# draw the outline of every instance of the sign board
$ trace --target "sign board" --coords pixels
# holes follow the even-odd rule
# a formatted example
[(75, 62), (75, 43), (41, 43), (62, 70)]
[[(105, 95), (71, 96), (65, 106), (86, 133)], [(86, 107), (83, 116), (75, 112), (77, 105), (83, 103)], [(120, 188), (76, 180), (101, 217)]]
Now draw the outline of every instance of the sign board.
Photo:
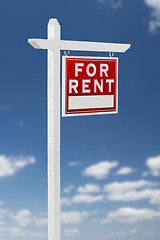
[(112, 58), (84, 57), (79, 57), (63, 56), (62, 63), (62, 98), (63, 96), (62, 105), (62, 116), (77, 116), (88, 115), (105, 114), (118, 113), (118, 58)]

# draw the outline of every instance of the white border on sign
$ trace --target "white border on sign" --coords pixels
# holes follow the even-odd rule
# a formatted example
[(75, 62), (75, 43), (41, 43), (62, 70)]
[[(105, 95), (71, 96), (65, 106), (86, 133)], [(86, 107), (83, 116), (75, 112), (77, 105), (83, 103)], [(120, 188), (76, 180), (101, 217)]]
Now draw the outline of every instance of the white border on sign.
[[(96, 115), (113, 114), (117, 114), (118, 112), (118, 58), (116, 57), (96, 57), (80, 56), (62, 56), (62, 117), (68, 117), (79, 116)], [(112, 112), (101, 112), (85, 113), (79, 113), (69, 114), (65, 114), (65, 86), (66, 70), (66, 58), (80, 58), (78, 59), (84, 58), (89, 59), (87, 58), (94, 59), (116, 59), (117, 61), (117, 76), (116, 95), (116, 111)]]

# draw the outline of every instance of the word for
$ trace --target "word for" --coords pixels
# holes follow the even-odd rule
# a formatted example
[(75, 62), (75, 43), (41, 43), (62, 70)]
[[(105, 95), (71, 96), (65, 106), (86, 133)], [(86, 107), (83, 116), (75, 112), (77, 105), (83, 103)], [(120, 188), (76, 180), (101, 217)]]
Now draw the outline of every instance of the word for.
[[(91, 63), (87, 65), (86, 70), (87, 75), (91, 77), (95, 76), (97, 70), (95, 65), (92, 63)], [(107, 71), (108, 73), (109, 68), (108, 64), (100, 64), (100, 77), (102, 77), (104, 72), (105, 76), (108, 76)], [(75, 77), (78, 77), (78, 73), (81, 72), (82, 72), (82, 68), (79, 67), (84, 67), (84, 63), (75, 63)], [(90, 70), (92, 67), (93, 72), (90, 72)]]

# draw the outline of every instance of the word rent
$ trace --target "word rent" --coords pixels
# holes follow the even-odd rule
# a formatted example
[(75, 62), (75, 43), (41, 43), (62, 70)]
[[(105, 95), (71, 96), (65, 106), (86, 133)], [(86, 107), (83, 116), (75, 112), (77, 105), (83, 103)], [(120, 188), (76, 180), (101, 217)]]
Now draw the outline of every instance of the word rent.
[[(94, 84), (92, 84), (94, 87), (94, 93), (96, 93), (98, 89), (101, 92), (103, 92), (104, 87), (109, 87), (108, 88), (108, 91), (111, 92), (111, 84), (114, 83), (114, 79), (100, 79), (100, 81), (97, 80), (99, 79), (95, 79), (93, 80)], [(90, 93), (91, 91), (90, 86), (91, 88), (91, 79), (82, 79), (82, 87), (81, 92), (84, 93)], [(96, 74), (97, 69), (96, 68), (95, 64), (91, 63), (87, 65), (86, 69), (86, 73), (88, 77), (94, 77)], [(79, 84), (78, 80), (74, 79), (69, 79), (69, 93), (72, 93), (73, 90), (76, 93), (78, 93), (78, 84)], [(102, 77), (108, 77), (108, 73), (109, 68), (108, 64), (100, 64), (100, 69), (99, 76)], [(78, 77), (79, 73), (79, 72), (83, 72), (84, 63), (75, 63), (75, 77)], [(105, 86), (104, 85), (105, 83)]]
[(76, 57), (65, 57), (64, 55), (63, 60), (63, 96), (63, 116), (81, 115), (85, 115), (105, 113), (117, 113), (117, 108), (118, 96), (117, 98), (118, 90), (118, 58), (98, 58)]

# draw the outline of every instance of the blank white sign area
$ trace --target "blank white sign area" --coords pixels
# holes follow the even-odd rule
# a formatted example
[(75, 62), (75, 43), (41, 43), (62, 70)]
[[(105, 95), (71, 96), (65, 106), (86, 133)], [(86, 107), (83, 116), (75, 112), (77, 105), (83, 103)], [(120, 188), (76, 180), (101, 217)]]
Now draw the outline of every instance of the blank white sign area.
[(69, 96), (69, 100), (68, 107), (69, 110), (75, 109), (79, 109), (102, 108), (107, 108), (114, 107), (114, 95), (102, 95), (100, 96)]

